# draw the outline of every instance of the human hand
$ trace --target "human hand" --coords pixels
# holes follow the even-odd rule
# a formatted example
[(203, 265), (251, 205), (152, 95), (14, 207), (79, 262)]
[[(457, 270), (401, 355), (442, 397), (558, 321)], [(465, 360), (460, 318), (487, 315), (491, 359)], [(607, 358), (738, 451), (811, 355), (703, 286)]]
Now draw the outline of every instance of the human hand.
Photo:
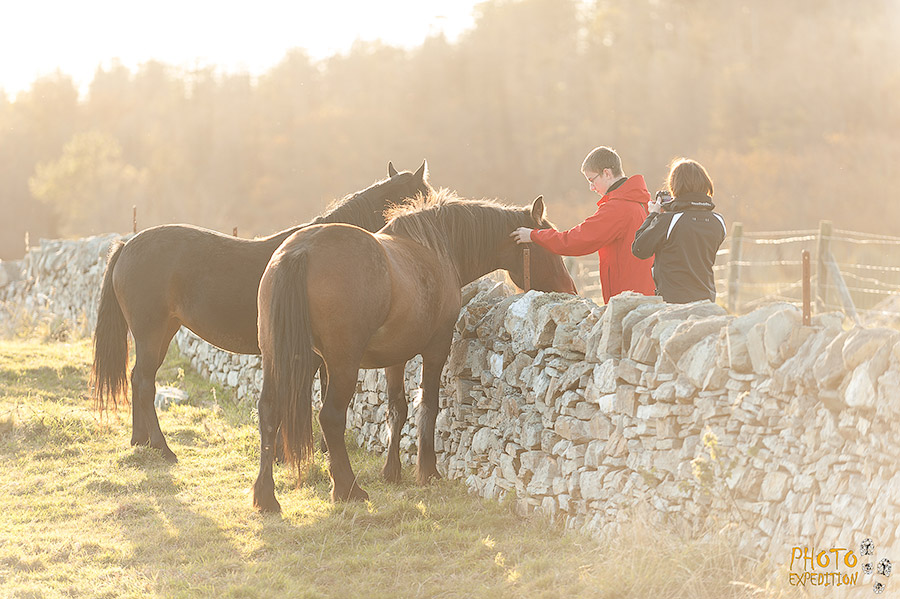
[(531, 235), (532, 229), (524, 227), (519, 227), (509, 235), (514, 238), (518, 244), (523, 244), (531, 242)]
[(655, 198), (648, 203), (648, 211), (651, 213), (659, 213), (663, 211), (662, 204), (673, 199), (671, 193), (666, 190), (661, 190), (656, 193)]

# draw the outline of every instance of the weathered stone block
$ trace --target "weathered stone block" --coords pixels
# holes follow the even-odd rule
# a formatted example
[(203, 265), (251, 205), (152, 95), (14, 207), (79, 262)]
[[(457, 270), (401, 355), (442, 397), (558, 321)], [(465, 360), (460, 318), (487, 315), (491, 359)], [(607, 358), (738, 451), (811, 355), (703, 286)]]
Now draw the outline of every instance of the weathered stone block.
[(875, 381), (872, 380), (867, 363), (862, 363), (852, 370), (843, 393), (844, 401), (849, 407), (866, 408), (871, 408), (875, 407), (876, 397)]
[(849, 332), (843, 331), (833, 338), (824, 351), (817, 359), (813, 367), (813, 373), (819, 389), (832, 389), (836, 388), (846, 372), (843, 356), (843, 347), (849, 335)]
[(601, 413), (595, 413), (589, 421), (589, 429), (592, 439), (607, 439), (614, 429), (612, 422), (607, 416)]
[(586, 500), (598, 500), (604, 497), (604, 491), (603, 480), (605, 472), (598, 470), (590, 470), (582, 473), (580, 477), (579, 484), (582, 498)]
[(541, 435), (543, 428), (540, 417), (532, 414), (521, 426), (520, 441), (521, 446), (527, 449), (532, 449), (540, 447), (541, 439)]
[(570, 440), (575, 443), (581, 443), (589, 441), (593, 438), (589, 423), (569, 416), (561, 416), (556, 419), (555, 430), (562, 438)]
[(802, 312), (794, 306), (789, 306), (774, 312), (765, 320), (764, 342), (766, 357), (769, 364), (774, 367), (778, 366), (795, 353), (800, 343), (800, 333), (802, 326)]
[(717, 358), (716, 347), (718, 333), (708, 335), (692, 346), (680, 356), (677, 363), (678, 369), (692, 385), (698, 388), (705, 388), (710, 371), (715, 367)]
[(635, 415), (636, 407), (636, 398), (635, 387), (631, 385), (619, 385), (616, 391), (616, 398), (614, 412), (632, 417)]
[(760, 498), (765, 501), (778, 502), (782, 501), (789, 488), (789, 476), (787, 472), (779, 470), (778, 471), (767, 473), (763, 479), (760, 491)]
[(661, 346), (662, 351), (668, 354), (671, 359), (678, 361), (685, 352), (705, 338), (712, 335), (718, 336), (731, 318), (723, 315), (689, 320), (679, 324), (672, 334)]
[(600, 337), (595, 352), (594, 357), (598, 359), (603, 355), (622, 356), (623, 342), (622, 322), (625, 315), (642, 304), (651, 303), (661, 303), (663, 298), (656, 296), (647, 296), (634, 292), (627, 291), (611, 298), (598, 323), (602, 328)]

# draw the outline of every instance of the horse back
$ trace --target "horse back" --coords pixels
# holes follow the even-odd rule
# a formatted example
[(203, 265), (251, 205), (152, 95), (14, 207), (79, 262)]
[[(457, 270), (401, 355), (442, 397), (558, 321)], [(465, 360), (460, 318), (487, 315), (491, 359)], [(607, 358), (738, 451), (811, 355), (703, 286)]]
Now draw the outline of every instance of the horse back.
[(280, 241), (277, 237), (255, 240), (240, 239), (191, 225), (165, 225), (144, 230), (126, 243), (115, 269), (113, 282), (118, 297), (133, 331), (155, 327), (163, 320), (175, 319), (215, 345), (227, 350), (242, 353), (259, 353), (256, 338), (256, 299), (259, 282), (268, 260)]
[(381, 367), (404, 361), (419, 352), (425, 339), (429, 339), (438, 323), (445, 324), (449, 318), (455, 321), (459, 307), (459, 290), (452, 275), (432, 251), (414, 242), (381, 234), (373, 234), (352, 225), (331, 224), (312, 226), (292, 234), (274, 254), (260, 285), (260, 309), (262, 313), (272, 278), (283, 265), (304, 255), (307, 269), (306, 290), (295, 290), (306, 295), (315, 348), (327, 359), (336, 354), (357, 354), (364, 367)]

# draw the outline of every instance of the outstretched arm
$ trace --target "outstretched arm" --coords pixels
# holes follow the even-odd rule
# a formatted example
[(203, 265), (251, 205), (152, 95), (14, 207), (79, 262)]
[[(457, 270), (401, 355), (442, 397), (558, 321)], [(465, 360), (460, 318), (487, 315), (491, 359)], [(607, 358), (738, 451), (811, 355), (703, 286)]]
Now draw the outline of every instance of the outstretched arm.
[(586, 255), (597, 251), (616, 240), (625, 236), (626, 230), (627, 217), (620, 212), (601, 206), (596, 213), (578, 225), (566, 231), (557, 231), (553, 229), (546, 229), (536, 230), (531, 233), (531, 240), (537, 243), (546, 249), (558, 255), (575, 256)]

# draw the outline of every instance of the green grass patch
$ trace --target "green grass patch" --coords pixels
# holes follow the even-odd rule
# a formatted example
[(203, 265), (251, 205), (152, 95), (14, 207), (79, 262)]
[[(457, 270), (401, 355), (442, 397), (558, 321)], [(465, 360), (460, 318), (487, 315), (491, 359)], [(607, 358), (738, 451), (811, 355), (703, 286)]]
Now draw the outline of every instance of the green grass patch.
[(405, 470), (403, 484), (386, 484), (379, 477), (382, 458), (352, 449), (351, 459), (371, 502), (335, 505), (328, 500), (330, 488), (324, 457), (319, 454), (300, 487), (295, 472), (276, 465), (276, 492), (284, 510), (282, 516), (263, 516), (252, 509), (250, 489), (258, 467), (258, 434), (249, 410), (222, 399), (225, 393), (199, 378), (174, 350), (167, 360), (157, 381), (187, 389), (192, 401), (160, 413), (161, 426), (180, 462), (168, 465), (153, 449), (130, 447), (130, 415), (127, 408), (101, 420), (92, 410), (87, 387), (91, 348), (88, 340), (68, 344), (0, 340), (0, 597), (193, 597), (248, 598), (276, 596), (305, 598), (396, 597), (492, 598), (649, 597), (776, 597), (784, 591), (768, 589), (753, 594), (734, 580), (765, 587), (762, 565), (739, 556), (727, 532), (700, 541), (650, 527), (637, 518), (626, 536), (602, 542), (565, 530), (540, 517), (525, 519), (515, 515), (511, 502), (486, 501), (469, 495), (460, 481), (440, 481), (424, 487), (415, 486), (411, 467)]

